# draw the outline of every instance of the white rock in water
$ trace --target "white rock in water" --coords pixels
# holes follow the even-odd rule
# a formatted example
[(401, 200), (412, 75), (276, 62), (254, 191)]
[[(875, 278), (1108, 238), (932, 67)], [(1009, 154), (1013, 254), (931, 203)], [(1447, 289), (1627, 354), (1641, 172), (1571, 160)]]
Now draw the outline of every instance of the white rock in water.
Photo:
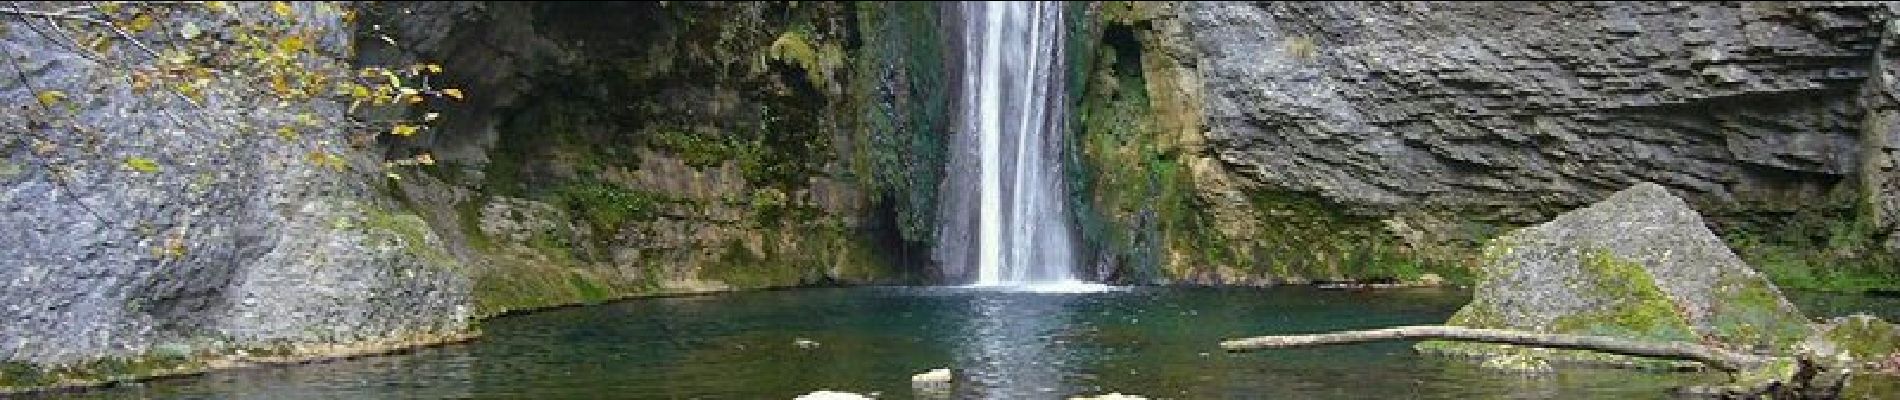
[(818, 347), (819, 343), (815, 341), (809, 339), (803, 338), (796, 338), (793, 343), (797, 347), (803, 349), (808, 349)]
[(1074, 397), (1069, 400), (1146, 400), (1146, 398), (1141, 396), (1116, 393), (1111, 393), (1103, 395), (1090, 397), (1086, 396)]
[(911, 378), (912, 384), (947, 384), (953, 382), (953, 376), (950, 370), (946, 368), (939, 368), (915, 375)]
[(825, 390), (820, 390), (796, 397), (794, 400), (870, 400), (874, 398), (859, 394), (846, 392), (837, 392)]

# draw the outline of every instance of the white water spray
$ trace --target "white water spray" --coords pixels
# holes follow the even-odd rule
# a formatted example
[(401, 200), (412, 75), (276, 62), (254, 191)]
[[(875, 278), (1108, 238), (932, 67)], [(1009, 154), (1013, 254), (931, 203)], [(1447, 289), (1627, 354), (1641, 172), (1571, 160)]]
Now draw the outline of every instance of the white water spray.
[[(1074, 276), (1073, 244), (1060, 161), (1064, 110), (1063, 5), (1059, 2), (967, 2), (960, 5), (964, 37), (962, 102), (959, 115), (960, 136), (955, 144), (956, 157), (975, 157), (977, 162), (953, 162), (948, 189), (951, 199), (965, 205), (946, 207), (946, 227), (940, 247), (945, 264), (976, 264), (975, 284), (979, 286), (1055, 286), (1084, 287)], [(974, 235), (975, 247), (968, 245)]]

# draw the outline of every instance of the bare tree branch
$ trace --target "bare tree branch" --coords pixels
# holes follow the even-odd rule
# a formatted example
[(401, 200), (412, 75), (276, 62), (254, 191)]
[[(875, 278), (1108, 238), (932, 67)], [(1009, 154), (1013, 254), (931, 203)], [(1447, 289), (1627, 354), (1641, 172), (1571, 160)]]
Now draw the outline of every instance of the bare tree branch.
[(1486, 329), (1436, 325), (1420, 325), (1368, 330), (1348, 331), (1303, 335), (1265, 336), (1228, 340), (1221, 343), (1223, 349), (1237, 352), (1258, 349), (1348, 344), (1377, 341), (1415, 339), (1434, 339), (1516, 345), (1551, 348), (1588, 350), (1616, 354), (1697, 361), (1726, 372), (1742, 371), (1780, 358), (1739, 353), (1715, 347), (1683, 342), (1645, 342), (1611, 337), (1563, 334), (1548, 334), (1510, 330)]

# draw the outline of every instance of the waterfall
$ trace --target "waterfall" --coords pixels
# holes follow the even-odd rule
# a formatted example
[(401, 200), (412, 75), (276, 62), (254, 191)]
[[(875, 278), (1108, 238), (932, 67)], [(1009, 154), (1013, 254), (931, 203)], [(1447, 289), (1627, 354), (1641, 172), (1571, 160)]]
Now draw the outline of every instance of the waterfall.
[[(1059, 2), (966, 2), (958, 5), (962, 30), (961, 81), (957, 118), (958, 131), (952, 141), (952, 158), (946, 181), (943, 234), (939, 235), (938, 257), (948, 275), (974, 280), (977, 285), (1004, 286), (1074, 282), (1072, 226), (1064, 205), (1067, 197), (1059, 162), (1066, 117), (1063, 4)], [(974, 265), (975, 277), (966, 272)]]

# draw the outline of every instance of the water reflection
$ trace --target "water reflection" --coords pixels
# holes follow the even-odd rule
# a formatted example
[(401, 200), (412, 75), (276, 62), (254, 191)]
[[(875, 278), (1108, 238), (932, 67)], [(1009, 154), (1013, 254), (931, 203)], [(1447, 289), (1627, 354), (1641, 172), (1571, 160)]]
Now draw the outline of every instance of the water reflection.
[(1070, 304), (1082, 300), (1077, 296), (1020, 292), (993, 292), (967, 298), (968, 316), (956, 360), (969, 384), (959, 385), (958, 398), (1035, 398), (1054, 397), (1059, 391), (1072, 385), (1064, 379), (1069, 366), (1064, 365), (1073, 349), (1058, 338), (1061, 328), (1069, 327)]
[[(1399, 342), (1240, 354), (1220, 352), (1219, 339), (1245, 335), (1309, 332), (1443, 321), (1465, 299), (1460, 293), (1387, 291), (1374, 293), (1325, 292), (1295, 288), (1270, 289), (1144, 288), (1082, 294), (940, 288), (850, 288), (741, 293), (691, 298), (641, 300), (507, 317), (485, 322), (486, 337), (472, 344), (420, 350), (409, 354), (297, 366), (219, 372), (200, 377), (158, 381), (139, 387), (83, 393), (80, 398), (446, 398), (545, 399), (648, 398), (784, 399), (819, 390), (878, 393), (878, 398), (913, 398), (910, 375), (938, 368), (955, 368), (960, 374), (952, 398), (1056, 399), (1121, 391), (1156, 398), (1638, 398), (1664, 396), (1668, 388), (1697, 379), (1691, 374), (1650, 374), (1613, 370), (1568, 370), (1538, 379), (1501, 375), (1460, 361), (1421, 357)], [(793, 344), (801, 338), (817, 344), (808, 348)]]

